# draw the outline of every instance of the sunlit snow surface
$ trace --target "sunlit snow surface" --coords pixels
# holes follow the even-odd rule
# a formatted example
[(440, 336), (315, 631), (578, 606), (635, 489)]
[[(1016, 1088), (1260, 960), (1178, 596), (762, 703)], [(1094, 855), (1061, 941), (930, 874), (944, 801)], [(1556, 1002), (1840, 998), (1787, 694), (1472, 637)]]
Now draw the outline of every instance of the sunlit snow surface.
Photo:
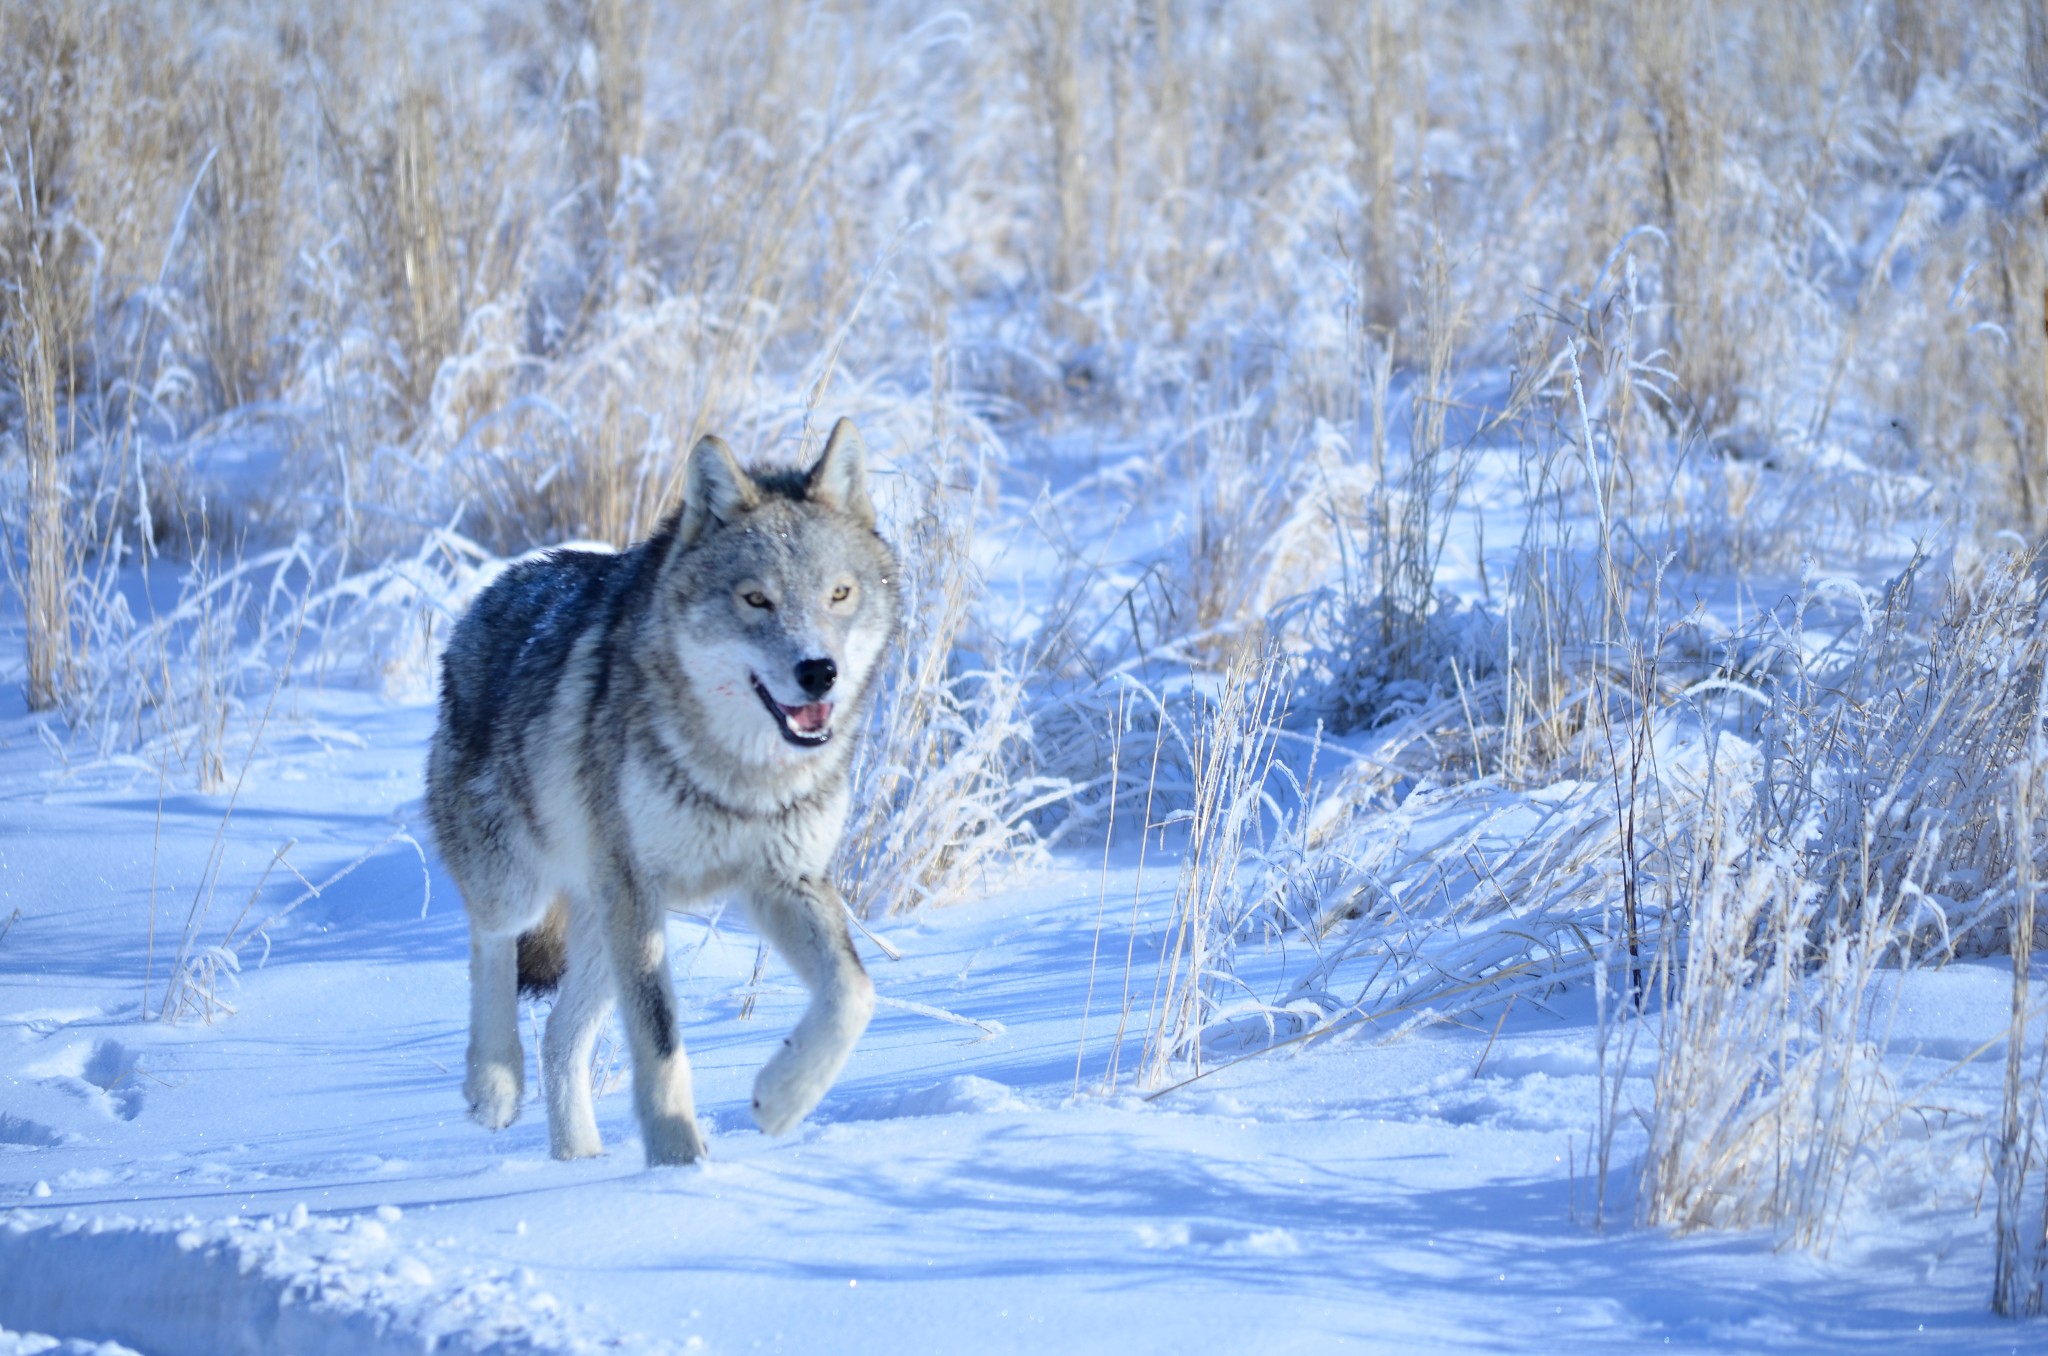
[[(877, 929), (906, 954), (893, 964), (862, 943), (884, 997), (1001, 1027), (998, 1035), (887, 1005), (819, 1112), (786, 1141), (765, 1140), (745, 1113), (750, 1080), (801, 1002), (792, 979), (771, 961), (750, 1020), (741, 1018), (756, 942), (738, 917), (675, 920), (669, 936), (712, 1159), (691, 1169), (644, 1169), (620, 1067), (598, 1110), (609, 1153), (594, 1162), (551, 1162), (539, 1103), (497, 1136), (464, 1120), (459, 1086), (467, 1012), (461, 905), (419, 826), (420, 769), (432, 713), (343, 691), (303, 690), (236, 798), (193, 794), (131, 768), (59, 770), (10, 687), (0, 736), (0, 920), (17, 912), (0, 955), (0, 1352), (228, 1353), (456, 1350), (889, 1352), (1471, 1350), (2011, 1350), (2028, 1333), (1989, 1316), (1990, 1219), (1974, 1211), (1997, 1069), (1984, 1059), (1947, 1076), (1879, 1218), (1855, 1208), (1827, 1258), (1774, 1250), (1763, 1236), (1669, 1236), (1630, 1225), (1639, 1130), (1623, 1127), (1599, 1230), (1587, 1154), (1597, 1099), (1590, 1005), (1572, 993), (1487, 1024), (1441, 1026), (1383, 1045), (1370, 1032), (1240, 1064), (1153, 1102), (1101, 1084), (1129, 989), (1123, 1069), (1136, 1065), (1173, 864), (1071, 853), (1049, 873), (965, 906)], [(312, 884), (385, 843), (353, 872), (246, 945), (212, 1023), (139, 1021), (146, 973), (154, 1012), (217, 833), (224, 865), (195, 932), (204, 945), (224, 937), (276, 849)], [(2010, 999), (2001, 965), (1967, 964), (1913, 978), (1892, 1033), (1900, 1078), (1924, 1083), (1999, 1033)], [(280, 866), (241, 925), (245, 931), (305, 888)], [(1646, 1107), (1651, 1087), (1639, 1072), (1623, 1102)]]

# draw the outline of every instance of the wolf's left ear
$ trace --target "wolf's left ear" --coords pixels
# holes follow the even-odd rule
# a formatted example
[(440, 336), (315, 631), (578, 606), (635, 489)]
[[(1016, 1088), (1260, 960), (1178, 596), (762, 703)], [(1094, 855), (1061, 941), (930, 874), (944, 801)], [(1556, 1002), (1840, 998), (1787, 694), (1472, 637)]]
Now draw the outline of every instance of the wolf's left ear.
[(841, 418), (836, 424), (821, 455), (806, 476), (806, 493), (810, 499), (838, 509), (852, 516), (864, 526), (872, 528), (876, 520), (875, 510), (867, 488), (866, 453), (861, 437), (850, 419)]
[(686, 468), (684, 501), (677, 539), (678, 547), (690, 545), (712, 522), (728, 522), (759, 502), (760, 490), (740, 466), (724, 441), (713, 435), (705, 435), (693, 448)]

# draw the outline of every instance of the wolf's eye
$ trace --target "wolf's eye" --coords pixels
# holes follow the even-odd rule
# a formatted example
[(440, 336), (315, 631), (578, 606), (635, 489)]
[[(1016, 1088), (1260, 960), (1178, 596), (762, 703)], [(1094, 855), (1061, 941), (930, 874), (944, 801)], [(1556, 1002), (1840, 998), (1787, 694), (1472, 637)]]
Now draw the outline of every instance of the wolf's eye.
[(847, 600), (851, 593), (851, 586), (847, 584), (841, 584), (832, 593), (830, 601), (835, 604), (841, 603)]
[(746, 592), (743, 596), (743, 600), (752, 607), (759, 609), (767, 610), (772, 608), (772, 603), (762, 592), (755, 590)]

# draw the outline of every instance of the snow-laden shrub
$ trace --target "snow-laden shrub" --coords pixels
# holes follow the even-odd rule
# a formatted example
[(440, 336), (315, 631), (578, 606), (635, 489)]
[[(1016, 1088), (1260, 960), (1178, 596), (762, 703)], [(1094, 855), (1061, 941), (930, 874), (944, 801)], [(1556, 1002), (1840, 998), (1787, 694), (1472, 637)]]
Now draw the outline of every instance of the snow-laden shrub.
[[(1759, 733), (1768, 758), (1762, 811), (1769, 843), (1803, 854), (1802, 875), (1821, 891), (1825, 914), (1848, 917), (1903, 905), (1902, 938), (1938, 957), (2000, 949), (2021, 857), (2038, 867), (2048, 846), (2034, 827), (2017, 828), (2005, 812), (2016, 777), (2039, 789), (2048, 772), (2030, 754), (2040, 730), (2042, 685), (2048, 676), (2048, 636), (2033, 553), (2007, 552), (1934, 585), (1919, 561), (1873, 595), (1846, 581), (1813, 580), (1794, 604), (1768, 619), (1765, 638), (1783, 660)], [(1818, 593), (1829, 588), (1846, 593), (1858, 609), (1849, 634), (1825, 638), (1809, 632), (1806, 619)], [(1930, 610), (1916, 595), (1937, 586), (1940, 598)]]
[[(2040, 710), (2044, 641), (2034, 554), (2014, 551), (1946, 579), (1932, 610), (1916, 601), (1924, 560), (1872, 595), (1845, 581), (1815, 580), (1764, 628), (1778, 658), (1765, 679), (1769, 707), (1756, 727), (1762, 755), (1748, 802), (1711, 804), (1698, 830), (1705, 849), (1679, 877), (1688, 927), (1668, 966), (1676, 1002), (1659, 1029), (1657, 1087), (1642, 1209), (1647, 1221), (1681, 1227), (1769, 1227), (1801, 1246), (1826, 1246), (1852, 1197), (1879, 1181), (1908, 1096), (1892, 1083), (1881, 1056), (1883, 972), (2011, 945), (2023, 955), (2034, 942), (2033, 896), (2048, 838), (2027, 806), (2041, 803), (2044, 772)], [(1857, 608), (1846, 631), (1817, 636), (1806, 623), (1820, 593), (1843, 592)], [(2019, 1099), (2026, 1082), (2010, 1072), (2008, 1099)]]
[(1885, 1070), (1871, 1007), (1878, 970), (1901, 961), (1901, 899), (1850, 914), (1833, 913), (1824, 885), (1806, 874), (1807, 861), (1720, 807), (1709, 807), (1684, 948), (1671, 959), (1676, 1001), (1666, 1008), (1657, 1033), (1656, 1091), (1640, 1207), (1645, 1222), (1680, 1228), (1773, 1228), (1800, 1247), (1825, 1246), (1854, 1190), (1878, 1179), (1902, 1099)]
[(1194, 788), (1192, 805), (1167, 819), (1184, 827), (1187, 838), (1156, 980), (1151, 1022), (1138, 1075), (1143, 1086), (1158, 1087), (1184, 1061), (1200, 1074), (1205, 1035), (1238, 993), (1234, 949), (1259, 898), (1244, 887), (1251, 883), (1247, 860), (1266, 844), (1266, 820), (1273, 801), (1267, 787), (1278, 766), (1276, 738), (1287, 670), (1276, 654), (1249, 643), (1232, 655), (1216, 697), (1200, 707), (1192, 753)]
[(1063, 778), (1030, 772), (1032, 732), (1026, 684), (1002, 650), (976, 634), (981, 584), (970, 554), (978, 509), (976, 486), (955, 481), (967, 472), (943, 428), (928, 427), (932, 465), (901, 458), (886, 503), (901, 561), (904, 628), (876, 681), (880, 685), (853, 769), (853, 812), (839, 850), (839, 868), (851, 906), (864, 916), (883, 916), (951, 902), (1032, 858), (1041, 850), (1041, 813), (1070, 801), (1074, 787)]

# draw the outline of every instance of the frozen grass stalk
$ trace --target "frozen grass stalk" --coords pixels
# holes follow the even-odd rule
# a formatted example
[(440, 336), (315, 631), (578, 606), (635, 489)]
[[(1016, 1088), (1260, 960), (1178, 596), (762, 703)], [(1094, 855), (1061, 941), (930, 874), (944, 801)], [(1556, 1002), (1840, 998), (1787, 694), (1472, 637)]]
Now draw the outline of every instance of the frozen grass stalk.
[[(2044, 1282), (2048, 1282), (2048, 1180), (2048, 1145), (2048, 1030), (2044, 1030), (2040, 1050), (2029, 1052), (2031, 964), (2037, 921), (2037, 892), (2031, 853), (2020, 854), (2008, 937), (2012, 971), (2010, 1023), (2007, 1030), (2004, 1093), (1994, 1171), (1996, 1201), (1993, 1309), (2008, 1318), (2039, 1316), (2043, 1312)], [(2010, 814), (2014, 833), (2031, 842), (2036, 821), (2030, 799), (2032, 778), (2024, 775), (2014, 778)]]
[(58, 708), (75, 688), (72, 592), (76, 564), (67, 521), (70, 510), (66, 448), (67, 420), (60, 418), (58, 314), (51, 271), (37, 252), (16, 291), (4, 335), (6, 357), (22, 407), (21, 434), (28, 464), (25, 578), (18, 579), (26, 612), (27, 696), (31, 710)]
[(1164, 1085), (1175, 1065), (1191, 1060), (1196, 1074), (1201, 1073), (1203, 1032), (1222, 995), (1232, 987), (1232, 950), (1247, 907), (1239, 876), (1245, 850), (1263, 840), (1262, 821), (1269, 803), (1266, 783), (1274, 768), (1277, 727), (1285, 700), (1283, 661), (1264, 647), (1247, 641), (1235, 650), (1220, 678), (1220, 689), (1204, 716), (1194, 748), (1195, 789), (1193, 806), (1168, 821), (1185, 825), (1186, 846), (1155, 985), (1152, 1023), (1139, 1078), (1144, 1087)]

